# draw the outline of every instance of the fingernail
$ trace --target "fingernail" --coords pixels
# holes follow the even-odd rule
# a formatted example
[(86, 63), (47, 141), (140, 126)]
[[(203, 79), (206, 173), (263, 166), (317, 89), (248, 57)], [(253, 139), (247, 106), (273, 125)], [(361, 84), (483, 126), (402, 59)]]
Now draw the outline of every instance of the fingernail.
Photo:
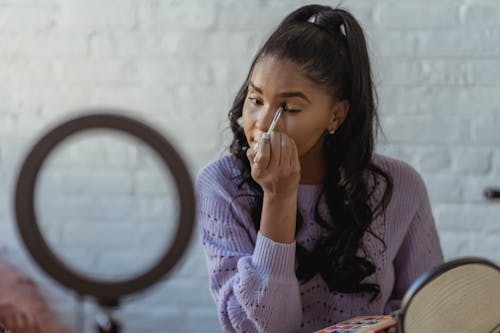
[(269, 140), (270, 137), (268, 133), (263, 133), (261, 139), (262, 140), (267, 140), (265, 141)]

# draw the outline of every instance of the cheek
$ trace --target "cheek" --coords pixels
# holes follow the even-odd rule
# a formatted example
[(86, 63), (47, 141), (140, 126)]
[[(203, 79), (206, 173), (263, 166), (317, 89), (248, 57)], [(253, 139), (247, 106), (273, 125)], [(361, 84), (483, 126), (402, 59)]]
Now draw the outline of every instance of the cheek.
[(304, 120), (293, 120), (287, 121), (286, 128), (287, 135), (289, 135), (294, 141), (296, 143), (299, 156), (304, 154), (310, 150), (318, 141), (323, 138), (324, 130), (324, 126), (320, 126), (320, 124), (312, 124)]
[(243, 106), (242, 115), (240, 122), (240, 124), (243, 128), (248, 141), (248, 139), (250, 134), (250, 132), (253, 126), (254, 120), (252, 119), (251, 112), (249, 112), (245, 102)]

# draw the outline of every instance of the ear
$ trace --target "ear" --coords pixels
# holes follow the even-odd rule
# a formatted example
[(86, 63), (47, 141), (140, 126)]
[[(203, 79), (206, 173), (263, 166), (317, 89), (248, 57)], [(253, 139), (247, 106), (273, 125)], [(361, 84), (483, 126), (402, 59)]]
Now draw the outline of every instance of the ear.
[(337, 130), (341, 125), (347, 116), (349, 110), (350, 104), (351, 103), (347, 100), (339, 100), (341, 101), (336, 101), (333, 105), (331, 111), (331, 118), (327, 128), (328, 132), (332, 133), (333, 132)]

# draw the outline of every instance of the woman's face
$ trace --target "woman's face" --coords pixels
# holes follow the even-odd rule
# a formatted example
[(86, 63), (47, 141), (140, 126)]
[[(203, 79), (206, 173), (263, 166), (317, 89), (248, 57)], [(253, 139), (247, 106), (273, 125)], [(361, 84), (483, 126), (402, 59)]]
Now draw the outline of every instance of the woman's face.
[(312, 151), (322, 152), (323, 139), (328, 130), (336, 130), (346, 116), (348, 105), (347, 101), (335, 102), (326, 90), (309, 79), (302, 73), (301, 67), (289, 60), (272, 56), (264, 56), (255, 65), (249, 83), (248, 91), (243, 107), (243, 126), (245, 135), (249, 145), (253, 146), (268, 129), (275, 113), (281, 103), (285, 103), (288, 111), (283, 112), (275, 128), (276, 131), (285, 133), (294, 140), (297, 146), (299, 158)]

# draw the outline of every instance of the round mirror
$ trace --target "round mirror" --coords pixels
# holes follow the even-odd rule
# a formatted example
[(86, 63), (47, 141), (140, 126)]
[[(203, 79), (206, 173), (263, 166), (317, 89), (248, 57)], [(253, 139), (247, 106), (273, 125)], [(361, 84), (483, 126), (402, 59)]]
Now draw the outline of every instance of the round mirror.
[(483, 259), (475, 258), (465, 258), (452, 261), (444, 264), (433, 271), (423, 276), (415, 282), (405, 295), (399, 316), (399, 331), (406, 333), (418, 333), (422, 332), (433, 333), (462, 333), (475, 332), (496, 333), (500, 332), (500, 269), (494, 264)]
[(60, 283), (83, 295), (94, 295), (102, 305), (111, 305), (117, 303), (120, 297), (148, 287), (166, 274), (180, 258), (188, 244), (194, 221), (194, 195), (190, 176), (181, 158), (167, 140), (151, 127), (131, 118), (114, 114), (89, 114), (68, 121), (54, 128), (37, 142), (25, 160), (18, 178), (16, 193), (16, 212), (20, 234), (28, 250), (39, 266)]

